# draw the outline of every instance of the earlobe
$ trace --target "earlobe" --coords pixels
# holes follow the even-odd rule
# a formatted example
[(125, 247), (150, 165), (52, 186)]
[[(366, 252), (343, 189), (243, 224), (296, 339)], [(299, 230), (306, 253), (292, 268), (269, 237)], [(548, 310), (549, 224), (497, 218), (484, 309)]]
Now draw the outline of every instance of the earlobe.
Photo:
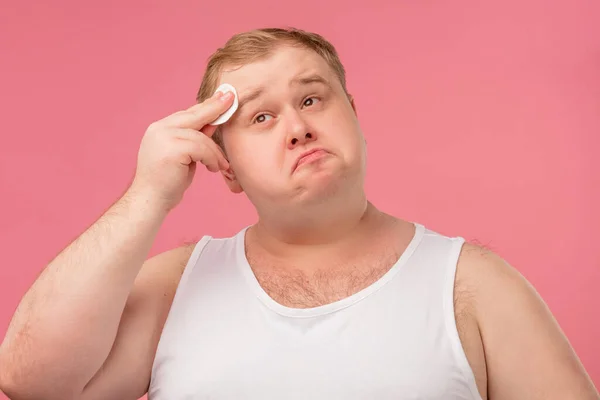
[(237, 180), (234, 171), (230, 168), (224, 171), (220, 171), (230, 191), (237, 194), (243, 192), (243, 189)]
[(352, 108), (354, 111), (355, 115), (357, 115), (357, 111), (356, 104), (352, 95), (348, 94), (348, 98), (352, 107)]

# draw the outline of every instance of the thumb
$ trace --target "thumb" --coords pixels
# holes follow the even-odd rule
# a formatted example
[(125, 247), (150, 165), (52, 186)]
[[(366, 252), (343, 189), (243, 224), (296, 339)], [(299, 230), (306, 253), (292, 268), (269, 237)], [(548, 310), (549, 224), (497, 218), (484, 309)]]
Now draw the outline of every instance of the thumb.
[(217, 125), (213, 125), (207, 124), (209, 125), (205, 125), (201, 130), (202, 133), (209, 137), (212, 137), (218, 127)]

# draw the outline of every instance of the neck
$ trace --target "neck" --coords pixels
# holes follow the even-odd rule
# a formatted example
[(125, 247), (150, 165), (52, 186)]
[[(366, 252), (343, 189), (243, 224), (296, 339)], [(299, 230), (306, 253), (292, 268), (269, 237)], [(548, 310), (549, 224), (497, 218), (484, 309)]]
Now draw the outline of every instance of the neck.
[(318, 246), (325, 247), (345, 242), (349, 239), (359, 236), (365, 231), (365, 227), (381, 213), (367, 199), (363, 192), (355, 198), (340, 199), (335, 204), (327, 203), (301, 210), (290, 210), (280, 213), (272, 213), (268, 215), (261, 215), (258, 222), (254, 227), (254, 236), (262, 244), (267, 247), (293, 247)]

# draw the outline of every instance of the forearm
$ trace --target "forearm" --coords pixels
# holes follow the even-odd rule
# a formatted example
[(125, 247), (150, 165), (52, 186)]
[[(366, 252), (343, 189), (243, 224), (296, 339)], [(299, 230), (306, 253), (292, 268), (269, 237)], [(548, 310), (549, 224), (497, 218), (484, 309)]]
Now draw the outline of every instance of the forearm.
[(5, 373), (10, 375), (13, 382), (19, 382), (26, 386), (50, 384), (76, 389), (84, 386), (98, 370), (106, 359), (114, 342), (122, 313), (136, 277), (150, 250), (157, 233), (166, 215), (160, 208), (138, 196), (125, 195), (80, 236), (57, 256), (44, 270), (22, 300), (9, 327), (5, 340), (0, 349), (0, 364)]

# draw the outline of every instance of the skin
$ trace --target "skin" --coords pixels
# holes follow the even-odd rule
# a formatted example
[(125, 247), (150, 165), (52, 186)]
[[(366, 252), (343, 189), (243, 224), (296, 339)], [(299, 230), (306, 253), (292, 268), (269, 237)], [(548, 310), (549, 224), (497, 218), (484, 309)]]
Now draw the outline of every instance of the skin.
[[(308, 270), (319, 261), (334, 260), (358, 247), (363, 248), (388, 219), (367, 200), (363, 190), (366, 150), (354, 103), (323, 59), (308, 50), (284, 47), (268, 59), (223, 73), (220, 83), (227, 82), (236, 87), (242, 102), (257, 88), (264, 88), (262, 95), (247, 103), (223, 129), (223, 139), (232, 167), (223, 174), (232, 192), (245, 191), (259, 212), (259, 223), (250, 229), (247, 240), (260, 252), (277, 256), (278, 260), (292, 259), (300, 269)], [(493, 252), (472, 244), (465, 244), (459, 260), (455, 292), (456, 314), (460, 337), (483, 399), (598, 399), (598, 393), (559, 326), (539, 295), (518, 271)], [(298, 154), (311, 147), (323, 147), (332, 154), (295, 172), (290, 172)], [(293, 84), (294, 79), (318, 75), (326, 83)]]
[[(368, 204), (363, 187), (366, 159), (365, 141), (358, 122), (353, 102), (344, 92), (338, 79), (322, 58), (304, 49), (282, 48), (269, 59), (224, 72), (219, 83), (228, 82), (237, 88), (241, 106), (233, 117), (222, 129), (223, 141), (232, 167), (223, 174), (230, 189), (235, 193), (244, 191), (257, 209), (260, 220), (254, 230), (278, 243), (303, 244), (328, 244), (342, 237), (362, 219)], [(313, 148), (321, 148), (329, 152), (325, 157), (294, 170), (294, 163), (303, 152)], [(288, 74), (265, 74), (263, 68), (275, 70), (289, 70)], [(299, 83), (290, 81), (310, 78), (321, 79), (322, 82)], [(246, 101), (256, 89), (263, 89), (262, 96)]]
[[(146, 163), (152, 166), (104, 218), (104, 232), (97, 223), (53, 262), (21, 303), (0, 351), (0, 368), (11, 364), (10, 372), (0, 376), (0, 387), (16, 399), (137, 399), (147, 391), (155, 348), (178, 282), (193, 246), (182, 246), (141, 262), (165, 216), (175, 206), (192, 178), (196, 163), (203, 163), (213, 172), (219, 170), (232, 193), (245, 193), (255, 206), (260, 220), (247, 231), (248, 252), (306, 272), (310, 276), (319, 260), (322, 265), (363, 248), (375, 249), (383, 231), (392, 243), (407, 243), (413, 233), (411, 224), (381, 212), (367, 200), (364, 190), (366, 147), (353, 102), (325, 61), (310, 51), (295, 47), (281, 47), (266, 59), (243, 66), (234, 66), (223, 72), (219, 81), (232, 84), (238, 91), (241, 108), (222, 128), (226, 156), (203, 140), (203, 150), (176, 153), (183, 172), (149, 184), (161, 170), (151, 156), (159, 153), (164, 146), (148, 137), (148, 146), (157, 150), (141, 152)], [(460, 255), (455, 286), (455, 313), (461, 341), (483, 399), (599, 399), (599, 395), (554, 318), (532, 286), (511, 266), (493, 252), (466, 243)], [(212, 114), (200, 106), (173, 115), (154, 127), (162, 132), (166, 126), (198, 131), (209, 137), (215, 130), (204, 126), (227, 108), (231, 101), (215, 99)], [(90, 327), (96, 334), (59, 338), (69, 325)], [(325, 153), (295, 168), (299, 156), (308, 149), (321, 148)], [(86, 351), (88, 359), (73, 360), (69, 351), (73, 346)], [(83, 259), (96, 262), (81, 271), (73, 266)], [(43, 365), (62, 365), (62, 371), (48, 371)], [(248, 96), (262, 86), (262, 94), (247, 102)], [(67, 294), (78, 295), (78, 303), (68, 302)], [(166, 193), (163, 187), (178, 181)], [(74, 288), (82, 287), (81, 293), (68, 292)], [(301, 77), (312, 82), (295, 83)]]

